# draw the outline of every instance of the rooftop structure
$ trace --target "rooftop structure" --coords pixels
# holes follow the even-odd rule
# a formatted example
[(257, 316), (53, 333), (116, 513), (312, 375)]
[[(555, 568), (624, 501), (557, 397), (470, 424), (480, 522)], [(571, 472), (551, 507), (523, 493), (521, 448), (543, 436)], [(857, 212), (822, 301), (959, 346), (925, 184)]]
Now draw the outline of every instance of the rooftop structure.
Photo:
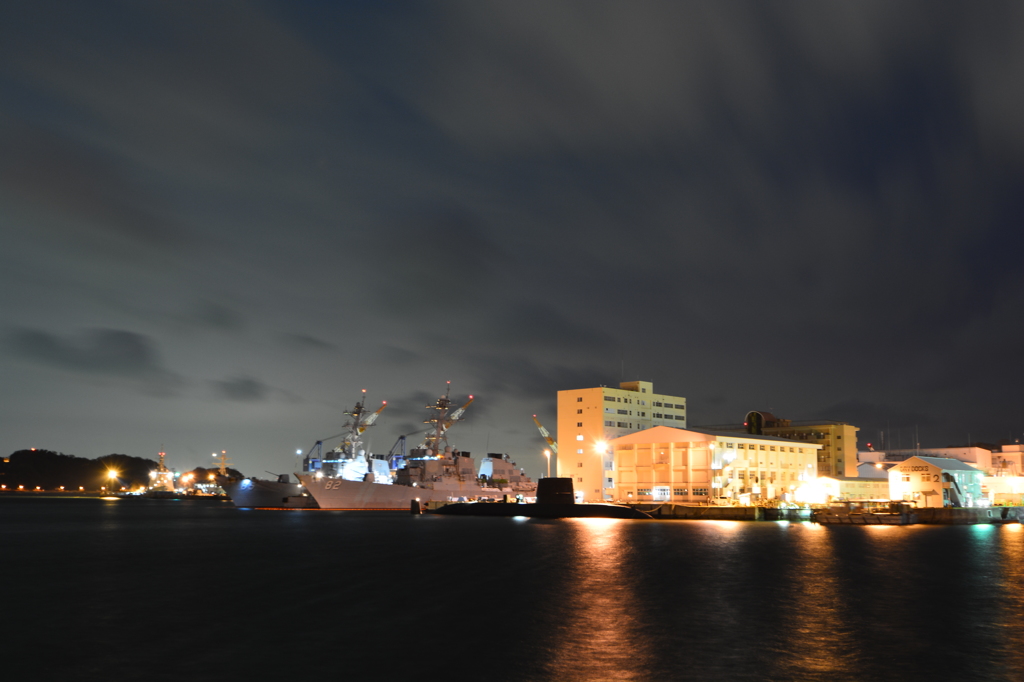
[(858, 452), (858, 458), (861, 462), (882, 463), (896, 463), (904, 461), (914, 456), (926, 456), (955, 459), (975, 467), (993, 476), (1019, 476), (1024, 474), (1022, 459), (1024, 455), (1024, 447), (1019, 444), (1001, 445), (999, 450), (994, 451), (987, 447), (976, 445), (935, 448), (916, 448), (889, 450), (868, 450)]
[(838, 476), (857, 477), (857, 433), (860, 428), (841, 421), (819, 420), (797, 421), (781, 418), (769, 412), (763, 411), (751, 411), (746, 414), (743, 424), (730, 424), (702, 427), (718, 431), (743, 432), (754, 435), (771, 435), (804, 442), (818, 444), (822, 446), (818, 453), (817, 470), (818, 476)]

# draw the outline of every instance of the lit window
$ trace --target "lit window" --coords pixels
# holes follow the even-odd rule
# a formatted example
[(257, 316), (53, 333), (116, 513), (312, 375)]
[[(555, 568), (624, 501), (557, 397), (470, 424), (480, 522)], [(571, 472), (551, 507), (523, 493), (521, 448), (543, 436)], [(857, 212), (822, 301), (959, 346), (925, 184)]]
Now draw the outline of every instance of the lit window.
[(582, 434), (578, 434), (576, 437), (577, 442), (578, 441), (582, 441), (584, 440), (584, 436)]
[(578, 449), (577, 452), (577, 454), (583, 454), (583, 449)]

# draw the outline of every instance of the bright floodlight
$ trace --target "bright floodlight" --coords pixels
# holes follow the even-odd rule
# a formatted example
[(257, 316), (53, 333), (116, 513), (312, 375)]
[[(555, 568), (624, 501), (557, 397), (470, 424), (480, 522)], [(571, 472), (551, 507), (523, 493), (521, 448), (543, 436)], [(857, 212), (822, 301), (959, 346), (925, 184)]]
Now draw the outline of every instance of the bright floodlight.
[(607, 450), (607, 442), (602, 440), (595, 443), (595, 448), (598, 452), (605, 453)]
[(108, 478), (112, 480), (116, 478), (118, 474), (118, 472), (114, 470), (108, 470)]
[(302, 453), (301, 449), (297, 449), (296, 451), (296, 455), (301, 455)]

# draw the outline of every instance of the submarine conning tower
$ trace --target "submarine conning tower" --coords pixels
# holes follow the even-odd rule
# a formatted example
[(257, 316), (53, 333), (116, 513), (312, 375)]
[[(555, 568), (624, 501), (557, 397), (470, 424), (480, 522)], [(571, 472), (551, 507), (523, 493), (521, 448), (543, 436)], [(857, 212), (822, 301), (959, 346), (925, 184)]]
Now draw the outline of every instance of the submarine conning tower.
[(538, 480), (537, 499), (537, 504), (575, 504), (574, 491), (572, 478), (566, 477), (559, 478), (542, 478)]

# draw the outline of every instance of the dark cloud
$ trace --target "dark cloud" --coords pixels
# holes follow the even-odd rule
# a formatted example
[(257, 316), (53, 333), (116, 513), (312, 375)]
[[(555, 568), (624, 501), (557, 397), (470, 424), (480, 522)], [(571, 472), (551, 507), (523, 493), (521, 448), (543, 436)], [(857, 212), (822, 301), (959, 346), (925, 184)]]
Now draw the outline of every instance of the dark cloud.
[(7, 133), (0, 136), (0, 189), (12, 203), (22, 205), (24, 209), (53, 214), (63, 225), (61, 232), (79, 232), (84, 228), (94, 235), (109, 235), (153, 248), (180, 248), (188, 242), (187, 234), (167, 217), (168, 209), (112, 156), (74, 139), (32, 125), (9, 121)]
[(416, 312), (427, 312), (440, 308), (448, 314), (462, 314), (485, 301), (492, 294), (495, 283), (508, 275), (508, 254), (485, 223), (478, 217), (455, 205), (444, 205), (418, 208), (400, 212), (395, 222), (387, 229), (360, 237), (361, 251), (369, 256), (368, 262), (375, 271), (387, 273), (374, 287), (374, 293), (381, 303), (383, 312), (405, 315)]
[(166, 380), (172, 378), (171, 374), (161, 366), (156, 343), (147, 336), (123, 330), (99, 329), (84, 333), (77, 339), (65, 339), (45, 331), (30, 329), (16, 329), (8, 335), (6, 345), (9, 351), (22, 358), (54, 368), (84, 373), (144, 380)]
[(195, 310), (191, 318), (196, 323), (202, 326), (219, 331), (234, 332), (242, 330), (245, 326), (245, 319), (238, 311), (221, 304), (209, 301), (203, 301)]
[[(51, 403), (32, 366), (43, 363), (92, 376), (146, 375), (144, 353), (131, 370), (104, 359), (94, 339), (29, 338), (24, 331), (99, 326), (147, 335), (190, 377), (221, 376), (224, 367), (259, 367), (260, 380), (241, 373), (212, 384), (218, 396), (275, 407), (257, 430), (225, 425), (223, 438), (249, 438), (287, 452), (295, 432), (339, 421), (339, 386), (371, 386), (394, 403), (383, 415), (377, 441), (420, 429), (433, 393), (402, 403), (409, 392), (444, 377), (479, 397), (462, 432), (469, 439), (510, 432), (531, 449), (537, 439), (527, 415), (537, 412), (552, 430), (556, 390), (645, 377), (661, 391), (687, 396), (694, 418), (726, 422), (757, 406), (799, 418), (925, 423), (930, 437), (1024, 428), (1024, 417), (1010, 388), (1024, 379), (1014, 342), (1022, 329), (1024, 184), (1024, 43), (1020, 3), (853, 2), (731, 5), (666, 2), (474, 2), (387, 8), (270, 3), (197, 9), (191, 5), (72, 4), (55, 13), (44, 2), (0, 5), (0, 222), (13, 228), (0, 256), (0, 308), (19, 331), (7, 341), (11, 393)], [(162, 418), (228, 424), (236, 411), (227, 403), (197, 418), (185, 400)]]
[(237, 376), (211, 382), (217, 395), (228, 400), (242, 402), (260, 402), (268, 399), (272, 390), (269, 386), (255, 378), (244, 376)]
[(531, 304), (509, 304), (496, 310), (493, 319), (482, 321), (485, 326), (483, 336), (491, 343), (499, 347), (515, 348), (520, 350), (532, 348), (538, 351), (547, 348), (563, 348), (588, 355), (606, 350), (616, 344), (613, 336), (599, 326), (599, 320), (592, 325), (580, 324), (569, 317), (566, 311), (558, 310), (546, 303), (537, 301)]
[(283, 334), (282, 338), (286, 346), (297, 349), (302, 350), (325, 352), (330, 351), (336, 351), (338, 347), (336, 345), (310, 335), (302, 334)]
[(810, 414), (805, 418), (841, 421), (860, 426), (868, 440), (874, 440), (874, 432), (885, 429), (901, 429), (917, 427), (932, 427), (935, 421), (924, 413), (912, 410), (907, 410), (891, 404), (875, 403), (857, 400), (851, 400), (832, 405)]
[(482, 384), (479, 393), (525, 398), (533, 402), (542, 402), (549, 407), (555, 404), (557, 391), (572, 387), (589, 387), (603, 385), (618, 385), (614, 380), (615, 372), (604, 371), (595, 367), (580, 367), (564, 364), (547, 364), (536, 361), (531, 356), (517, 355), (489, 356), (467, 355), (466, 362), (471, 365)]
[(387, 344), (382, 344), (378, 349), (378, 358), (383, 362), (392, 365), (409, 365), (420, 362), (424, 359), (422, 355), (411, 350)]

